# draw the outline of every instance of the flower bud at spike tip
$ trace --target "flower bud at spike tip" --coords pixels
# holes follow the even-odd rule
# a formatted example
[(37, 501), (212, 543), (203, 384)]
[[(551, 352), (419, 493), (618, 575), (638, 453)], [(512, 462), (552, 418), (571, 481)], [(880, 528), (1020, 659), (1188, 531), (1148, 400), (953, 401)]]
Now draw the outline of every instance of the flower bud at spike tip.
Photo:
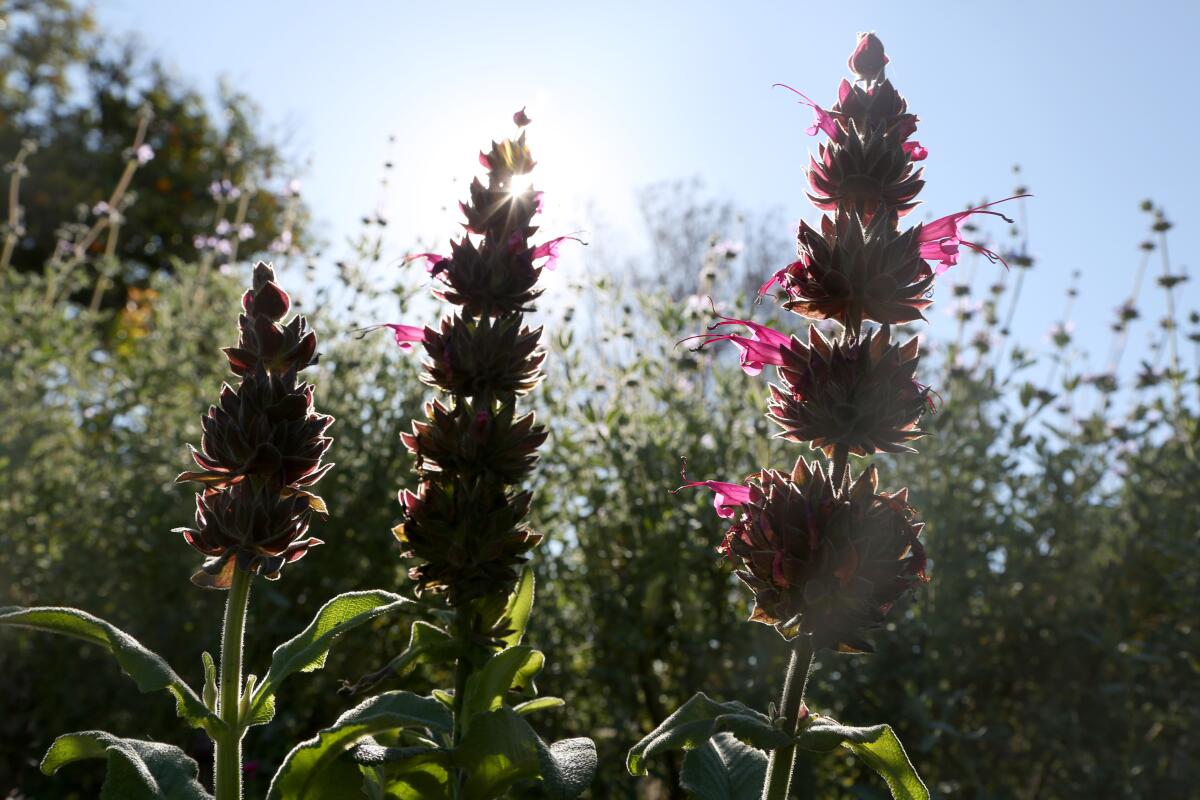
[(874, 32), (860, 34), (858, 44), (848, 61), (849, 70), (860, 79), (866, 81), (875, 81), (881, 78), (885, 67), (889, 60), (884, 51), (883, 45)]

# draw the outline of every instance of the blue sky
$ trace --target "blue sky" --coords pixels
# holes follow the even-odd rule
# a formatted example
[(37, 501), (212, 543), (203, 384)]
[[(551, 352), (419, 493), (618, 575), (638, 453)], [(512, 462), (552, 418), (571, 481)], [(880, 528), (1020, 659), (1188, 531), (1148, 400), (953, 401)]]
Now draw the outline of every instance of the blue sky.
[[(344, 238), (364, 211), (384, 206), (398, 250), (420, 237), (445, 237), (454, 218), (441, 209), (455, 205), (474, 166), (474, 153), (491, 138), (511, 132), (510, 113), (526, 104), (548, 204), (547, 231), (589, 226), (589, 204), (618, 229), (633, 225), (632, 190), (651, 181), (699, 175), (717, 192), (752, 210), (779, 207), (788, 219), (817, 217), (804, 198), (803, 165), (815, 141), (803, 134), (811, 115), (771, 83), (787, 81), (825, 105), (831, 102), (857, 31), (873, 29), (882, 37), (893, 60), (888, 73), (922, 120), (918, 138), (930, 151), (918, 220), (958, 210), (968, 201), (1009, 195), (1015, 162), (1036, 197), (1029, 206), (1031, 249), (1038, 260), (1018, 316), (1026, 342), (1041, 346), (1045, 330), (1060, 315), (1071, 271), (1084, 271), (1076, 321), (1079, 340), (1100, 364), (1107, 349), (1112, 311), (1128, 294), (1148, 220), (1137, 203), (1151, 197), (1180, 225), (1170, 233), (1176, 270), (1200, 247), (1200, 224), (1190, 219), (1200, 181), (1195, 33), (1200, 24), (1200, 2), (802, 2), (408, 3), (402, 2), (176, 3), (106, 0), (97, 13), (108, 30), (134, 32), (197, 86), (208, 89), (221, 74), (261, 102), (268, 122), (306, 159), (305, 192), (330, 239)], [(1160, 290), (1148, 283), (1125, 364), (1132, 366), (1165, 304)], [(380, 164), (389, 157), (396, 165), (389, 194), (379, 194)], [(1184, 311), (1197, 307), (1195, 282), (1179, 291)], [(953, 322), (935, 311), (932, 323), (948, 331)]]

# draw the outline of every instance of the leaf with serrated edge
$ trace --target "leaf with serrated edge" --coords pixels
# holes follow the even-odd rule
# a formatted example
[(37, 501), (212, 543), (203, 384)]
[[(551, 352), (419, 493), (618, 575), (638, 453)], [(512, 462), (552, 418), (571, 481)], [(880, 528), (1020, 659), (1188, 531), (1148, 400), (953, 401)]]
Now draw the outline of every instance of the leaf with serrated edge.
[(79, 609), (58, 607), (38, 607), (32, 608), (6, 607), (0, 609), (0, 625), (11, 625), (64, 635), (104, 647), (112, 653), (122, 670), (131, 677), (143, 693), (166, 690), (175, 697), (177, 714), (193, 727), (205, 728), (212, 732), (220, 731), (224, 724), (205, 707), (202, 701), (190, 687), (167, 663), (162, 657), (146, 648), (131, 636), (107, 622)]
[(311, 672), (322, 668), (328, 653), (337, 637), (343, 633), (382, 615), (394, 612), (411, 601), (399, 595), (379, 590), (346, 593), (329, 600), (317, 613), (312, 622), (299, 634), (278, 647), (273, 654), (269, 671), (255, 692), (250, 705), (246, 725), (256, 725), (268, 723), (274, 716), (274, 696), (283, 679), (297, 672)]

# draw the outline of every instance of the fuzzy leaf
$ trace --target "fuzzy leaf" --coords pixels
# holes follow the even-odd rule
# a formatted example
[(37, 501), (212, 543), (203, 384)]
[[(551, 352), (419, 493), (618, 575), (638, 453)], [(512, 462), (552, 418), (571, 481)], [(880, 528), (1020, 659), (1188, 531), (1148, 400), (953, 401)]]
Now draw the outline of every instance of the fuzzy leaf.
[(698, 800), (758, 800), (762, 792), (768, 758), (764, 752), (741, 742), (727, 731), (716, 734), (705, 743), (687, 752), (684, 758), (680, 778), (681, 786)]
[(359, 765), (364, 777), (364, 789), (370, 800), (451, 800), (451, 752), (428, 746), (384, 747), (375, 744), (372, 738), (352, 750), (351, 757)]
[(463, 724), (468, 731), (474, 715), (499, 709), (503, 705), (505, 697), (510, 690), (534, 692), (533, 679), (542, 668), (545, 659), (542, 653), (527, 646), (514, 646), (494, 655), (479, 669), (468, 678), (463, 701)]
[(0, 624), (30, 628), (80, 639), (103, 647), (111, 652), (124, 672), (131, 677), (143, 693), (164, 690), (168, 691), (175, 697), (177, 714), (193, 727), (217, 731), (224, 727), (219, 719), (207, 709), (201, 699), (174, 671), (161, 656), (147, 649), (131, 636), (105, 621), (78, 609), (57, 607), (38, 607), (32, 608), (6, 607), (0, 609)]
[(366, 738), (400, 728), (426, 729), (440, 733), (448, 733), (453, 725), (451, 713), (437, 700), (403, 691), (393, 691), (370, 698), (341, 716), (334, 725), (319, 732), (317, 736), (299, 744), (288, 755), (272, 780), (267, 800), (319, 800), (323, 798), (345, 796), (347, 781), (356, 786), (361, 782), (358, 767), (352, 759), (340, 757)]
[(645, 760), (656, 753), (675, 749), (690, 750), (705, 743), (718, 732), (727, 731), (744, 743), (763, 750), (772, 750), (790, 743), (791, 737), (774, 727), (766, 716), (736, 701), (719, 703), (699, 692), (690, 699), (629, 751), (627, 758), (627, 768), (632, 775), (645, 775)]
[(513, 710), (524, 716), (537, 711), (551, 708), (555, 708), (564, 706), (565, 702), (562, 698), (551, 696), (543, 696), (526, 701), (513, 706)]
[(274, 716), (274, 696), (281, 682), (291, 674), (318, 670), (323, 667), (328, 653), (338, 636), (372, 619), (398, 610), (411, 601), (399, 595), (379, 590), (346, 593), (333, 598), (320, 609), (311, 623), (299, 634), (278, 647), (273, 654), (269, 671), (255, 692), (249, 710), (247, 725), (258, 725), (268, 723)]
[(65, 765), (81, 760), (102, 758), (107, 760), (107, 771), (99, 796), (101, 800), (212, 800), (198, 780), (198, 764), (179, 748), (163, 743), (120, 738), (101, 731), (86, 731), (58, 737), (43, 758), (41, 769), (44, 774), (52, 775)]
[(527, 565), (522, 571), (518, 584), (509, 598), (505, 611), (504, 618), (511, 629), (509, 634), (501, 638), (506, 648), (519, 645), (522, 641), (534, 601), (535, 591), (535, 580), (532, 568)]
[(574, 800), (585, 790), (595, 773), (597, 758), (594, 744), (586, 738), (568, 739), (548, 746), (520, 715), (510, 708), (504, 707), (477, 715), (471, 728), (455, 751), (455, 764), (467, 775), (463, 790), (463, 800), (490, 800), (501, 797), (519, 781), (540, 780), (541, 795), (558, 800)]
[(850, 750), (884, 778), (895, 800), (928, 800), (929, 792), (917, 774), (893, 730), (887, 725), (860, 727), (845, 726), (828, 717), (821, 716), (814, 719), (796, 740), (798, 748), (812, 752), (829, 752), (840, 746)]
[(559, 741), (547, 746), (539, 737), (538, 742), (543, 791), (552, 800), (573, 800), (581, 795), (591, 782), (597, 769), (598, 759), (594, 742), (584, 736)]
[(458, 656), (458, 646), (454, 639), (443, 630), (429, 623), (417, 620), (411, 627), (409, 642), (405, 649), (381, 669), (361, 678), (352, 685), (347, 685), (340, 691), (347, 696), (363, 692), (393, 677), (402, 677), (422, 662), (440, 663), (453, 661)]

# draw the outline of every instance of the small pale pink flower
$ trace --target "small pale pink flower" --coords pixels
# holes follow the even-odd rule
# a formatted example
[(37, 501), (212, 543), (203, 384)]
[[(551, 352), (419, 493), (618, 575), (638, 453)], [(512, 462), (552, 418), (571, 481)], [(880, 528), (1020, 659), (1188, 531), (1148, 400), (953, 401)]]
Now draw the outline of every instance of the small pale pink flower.
[(941, 274), (958, 263), (959, 247), (963, 246), (980, 253), (994, 263), (999, 262), (1008, 267), (1007, 262), (998, 254), (976, 243), (961, 238), (961, 229), (965, 220), (974, 214), (987, 214), (997, 216), (1011, 224), (1014, 220), (998, 212), (986, 210), (994, 205), (1032, 195), (1024, 194), (1007, 198), (940, 218), (922, 226), (918, 239), (921, 258), (939, 262), (936, 267), (936, 274)]
[(801, 103), (810, 107), (814, 110), (814, 123), (805, 131), (809, 136), (816, 135), (818, 131), (823, 131), (832, 139), (837, 139), (840, 135), (840, 130), (834, 117), (826, 110), (821, 107), (801, 92), (786, 84), (778, 83), (771, 88), (779, 87), (784, 88), (798, 95), (801, 99)]
[(151, 146), (147, 144), (141, 144), (136, 150), (134, 155), (139, 165), (144, 165), (150, 161), (155, 157), (155, 152)]

